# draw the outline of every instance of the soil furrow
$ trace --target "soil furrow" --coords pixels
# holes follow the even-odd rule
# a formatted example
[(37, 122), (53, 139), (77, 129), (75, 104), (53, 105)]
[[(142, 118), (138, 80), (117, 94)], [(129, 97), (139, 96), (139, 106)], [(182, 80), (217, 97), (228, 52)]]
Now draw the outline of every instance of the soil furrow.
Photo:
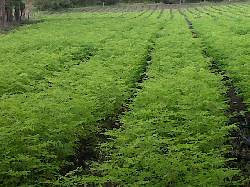
[(157, 19), (161, 18), (162, 14), (163, 16), (164, 9), (161, 9), (160, 13), (157, 17)]
[(148, 12), (148, 10), (143, 10), (141, 13), (136, 16), (131, 18), (132, 19), (134, 19), (142, 16)]
[(215, 17), (215, 16), (207, 12), (202, 9), (198, 8), (200, 9), (196, 8), (194, 9), (201, 14), (206, 14), (206, 15), (211, 17)]
[(195, 12), (192, 10), (191, 11), (189, 7), (187, 10), (186, 8), (187, 12), (188, 12), (195, 16), (197, 17), (195, 18), (201, 17), (199, 13)]

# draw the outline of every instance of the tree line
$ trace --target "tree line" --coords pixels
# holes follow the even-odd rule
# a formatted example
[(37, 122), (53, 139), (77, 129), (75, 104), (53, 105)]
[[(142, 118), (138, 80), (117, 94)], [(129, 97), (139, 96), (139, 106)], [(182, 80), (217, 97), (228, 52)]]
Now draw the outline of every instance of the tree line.
[[(34, 0), (34, 5), (40, 9), (54, 9), (67, 8), (81, 6), (101, 5), (103, 5), (103, 3), (106, 5), (108, 5), (120, 3), (160, 3), (160, 2), (168, 4), (177, 3), (179, 3), (180, 0)], [(202, 1), (205, 1), (203, 0), (183, 0), (187, 3), (194, 3)], [(221, 1), (223, 0), (205, 0), (207, 1), (211, 1), (216, 2)]]
[(32, 0), (0, 0), (0, 25), (3, 25), (15, 22), (21, 22), (25, 17), (25, 16), (29, 17), (29, 13), (31, 9), (32, 4)]

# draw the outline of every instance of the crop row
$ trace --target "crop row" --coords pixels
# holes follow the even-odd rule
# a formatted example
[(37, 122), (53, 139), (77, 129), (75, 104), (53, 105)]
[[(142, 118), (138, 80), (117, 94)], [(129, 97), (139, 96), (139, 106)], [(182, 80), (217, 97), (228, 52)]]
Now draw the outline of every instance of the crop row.
[[(224, 12), (215, 18), (197, 18), (199, 19), (192, 18), (193, 25), (200, 38), (202, 38), (206, 54), (213, 59), (211, 59), (219, 71), (223, 71), (224, 77), (223, 79), (228, 88), (227, 92), (228, 98), (228, 103), (230, 103), (230, 108), (228, 111), (230, 114), (230, 123), (236, 123), (239, 128), (230, 135), (235, 137), (231, 142), (234, 146), (232, 153), (237, 159), (234, 163), (242, 172), (245, 176), (249, 177), (250, 170), (249, 169), (250, 164), (249, 159), (249, 143), (250, 133), (249, 129), (250, 117), (250, 91), (249, 87), (250, 83), (249, 79), (250, 75), (249, 73), (250, 69), (249, 61), (250, 57), (249, 52), (249, 17), (243, 14), (238, 14), (228, 11), (229, 12)], [(229, 17), (227, 13), (234, 15)], [(207, 32), (212, 28), (213, 28), (212, 32)]]
[(244, 16), (235, 16), (235, 18), (229, 18), (226, 16), (220, 16), (219, 19), (215, 19), (207, 17), (197, 19), (193, 18), (192, 21), (196, 28), (199, 33), (206, 43), (208, 48), (208, 52), (215, 58), (226, 71), (229, 77), (231, 77), (238, 89), (239, 94), (245, 97), (245, 102), (250, 106), (250, 89), (249, 85), (250, 75), (249, 73), (250, 69), (250, 64), (248, 63), (250, 58), (249, 50), (250, 46), (249, 33), (250, 29), (249, 18), (244, 18)]
[[(26, 28), (18, 32), (12, 33), (1, 38), (0, 54), (1, 68), (1, 86), (2, 96), (0, 100), (0, 153), (0, 182), (3, 186), (36, 185), (44, 185), (59, 176), (61, 168), (71, 167), (72, 163), (67, 161), (74, 155), (78, 140), (88, 139), (94, 136), (98, 130), (98, 121), (107, 118), (119, 108), (130, 95), (136, 81), (142, 72), (149, 43), (152, 34), (156, 32), (165, 18), (157, 19), (158, 14), (153, 14), (147, 21), (144, 17), (122, 22), (120, 18), (113, 18), (105, 21), (97, 19), (95, 23), (79, 14), (59, 15), (46, 18), (46, 22)], [(13, 88), (18, 90), (19, 86), (10, 86), (15, 83), (24, 87), (28, 85), (33, 87), (25, 91), (12, 93)], [(48, 81), (49, 86), (45, 86), (38, 81), (44, 80)]]

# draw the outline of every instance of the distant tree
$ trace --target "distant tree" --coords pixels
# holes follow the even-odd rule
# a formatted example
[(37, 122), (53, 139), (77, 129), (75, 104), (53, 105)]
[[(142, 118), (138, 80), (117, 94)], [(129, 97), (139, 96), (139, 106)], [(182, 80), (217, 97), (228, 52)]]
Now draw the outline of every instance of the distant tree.
[(0, 0), (0, 19), (1, 25), (5, 25), (6, 21), (8, 23), (16, 22), (20, 22), (25, 15), (25, 5), (26, 1), (24, 0)]
[(0, 25), (4, 26), (5, 24), (5, 14), (6, 16), (5, 9), (5, 0), (0, 0)]
[(33, 4), (33, 0), (27, 0), (26, 3), (25, 11), (24, 15), (26, 15), (28, 19), (30, 19), (30, 15), (32, 10)]

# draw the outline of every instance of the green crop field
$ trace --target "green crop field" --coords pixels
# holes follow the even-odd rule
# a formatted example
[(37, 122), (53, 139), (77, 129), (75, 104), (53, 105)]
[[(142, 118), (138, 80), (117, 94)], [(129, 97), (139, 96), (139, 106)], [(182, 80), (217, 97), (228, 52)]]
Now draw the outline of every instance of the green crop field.
[(83, 11), (49, 14), (43, 14), (39, 23), (20, 27), (13, 31), (0, 35), (0, 186), (6, 187), (71, 186), (141, 186), (154, 187), (175, 186), (179, 187), (192, 186), (249, 186), (250, 172), (250, 3), (235, 3), (234, 4), (173, 7), (161, 7), (138, 10), (126, 8), (94, 8)]

